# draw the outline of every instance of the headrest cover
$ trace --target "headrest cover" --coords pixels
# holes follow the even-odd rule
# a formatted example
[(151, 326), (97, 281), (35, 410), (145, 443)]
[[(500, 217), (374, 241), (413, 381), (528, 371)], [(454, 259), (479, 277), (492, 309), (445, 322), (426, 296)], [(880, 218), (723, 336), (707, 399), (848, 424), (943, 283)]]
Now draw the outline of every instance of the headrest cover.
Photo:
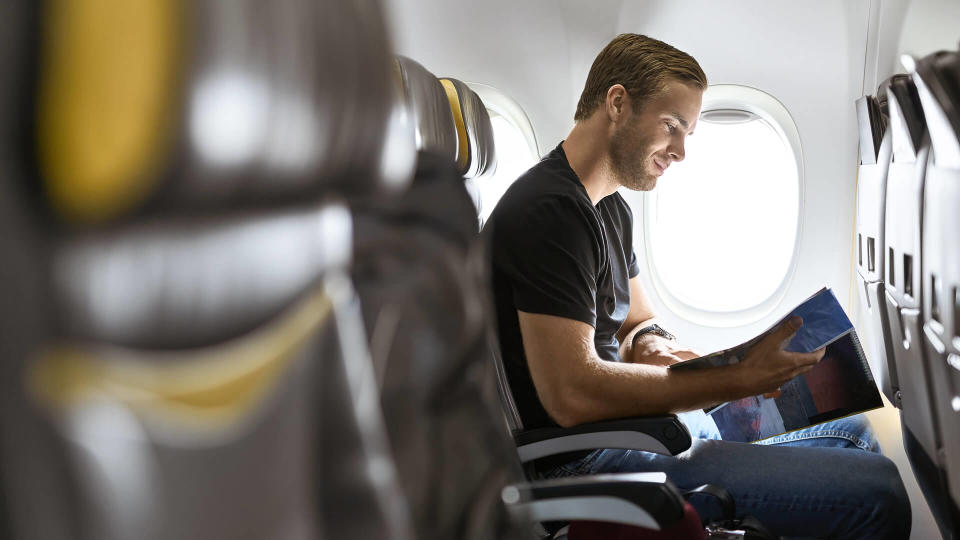
[(412, 118), (416, 147), (417, 151), (432, 151), (447, 156), (452, 160), (456, 160), (458, 144), (458, 140), (456, 128), (445, 90), (437, 78), (419, 63), (404, 56), (396, 56), (396, 67), (407, 108)]
[(893, 143), (894, 161), (914, 161), (926, 135), (926, 124), (916, 87), (908, 75), (897, 75), (892, 78), (888, 93), (888, 101)]
[(70, 222), (101, 222), (132, 212), (151, 199), (157, 206), (260, 204), (275, 200), (301, 200), (330, 190), (361, 191), (377, 188), (383, 177), (397, 164), (409, 170), (413, 161), (392, 143), (390, 119), (398, 103), (390, 79), (390, 53), (378, 0), (347, 0), (327, 2), (237, 0), (232, 1), (105, 0), (97, 2), (50, 1), (44, 10), (43, 59), (39, 71), (41, 95), (38, 111), (40, 169), (55, 212)]
[(471, 178), (494, 173), (496, 166), (496, 156), (492, 125), (486, 107), (477, 94), (461, 81), (449, 77), (440, 80), (446, 91), (457, 128), (459, 140), (457, 163), (460, 173), (467, 178)]
[(960, 139), (960, 53), (956, 52), (940, 51), (925, 57), (918, 61), (916, 67), (917, 73), (923, 80), (949, 121), (956, 137)]

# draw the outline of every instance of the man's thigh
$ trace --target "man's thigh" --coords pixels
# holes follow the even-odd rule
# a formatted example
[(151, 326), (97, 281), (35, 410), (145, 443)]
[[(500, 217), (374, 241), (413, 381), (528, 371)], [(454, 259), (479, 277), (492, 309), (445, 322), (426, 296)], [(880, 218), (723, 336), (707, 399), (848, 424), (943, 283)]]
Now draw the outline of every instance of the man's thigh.
[[(845, 448), (818, 448), (758, 445), (697, 439), (689, 450), (677, 456), (666, 456), (631, 450), (598, 450), (580, 462), (566, 466), (557, 475), (620, 472), (665, 472), (673, 483), (683, 490), (707, 483), (719, 485), (728, 490), (736, 501), (738, 514), (754, 515), (781, 535), (841, 538), (908, 538), (911, 519), (909, 503), (897, 470), (892, 462), (878, 454)], [(691, 501), (704, 518), (715, 513), (715, 505), (699, 495)]]

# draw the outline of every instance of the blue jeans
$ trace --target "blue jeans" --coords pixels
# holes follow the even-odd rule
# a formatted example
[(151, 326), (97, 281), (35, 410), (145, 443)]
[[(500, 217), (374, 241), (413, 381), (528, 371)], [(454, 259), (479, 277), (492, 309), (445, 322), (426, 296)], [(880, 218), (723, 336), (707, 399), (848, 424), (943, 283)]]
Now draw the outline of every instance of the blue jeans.
[[(728, 490), (736, 502), (737, 513), (753, 515), (779, 535), (793, 537), (908, 540), (911, 526), (910, 504), (896, 466), (879, 452), (879, 446), (866, 419), (861, 415), (845, 418), (751, 444), (722, 441), (711, 418), (700, 411), (680, 415), (694, 438), (691, 448), (674, 457), (633, 450), (609, 449), (595, 450), (585, 457), (548, 471), (545, 476), (556, 477), (617, 472), (642, 472), (663, 471), (679, 489), (690, 489), (706, 483), (719, 485)], [(690, 500), (702, 518), (719, 517), (716, 502), (705, 496), (697, 495)]]

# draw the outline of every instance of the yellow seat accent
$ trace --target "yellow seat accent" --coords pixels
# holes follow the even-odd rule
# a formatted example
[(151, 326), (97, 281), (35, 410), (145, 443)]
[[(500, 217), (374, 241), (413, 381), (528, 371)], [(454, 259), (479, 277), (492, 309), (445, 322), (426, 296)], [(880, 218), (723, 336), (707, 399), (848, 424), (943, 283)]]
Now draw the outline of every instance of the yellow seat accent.
[(306, 342), (332, 313), (332, 302), (322, 289), (317, 291), (269, 325), (251, 334), (223, 344), (195, 350), (148, 352), (118, 348), (58, 347), (41, 356), (29, 372), (29, 386), (42, 402), (55, 408), (69, 408), (89, 401), (106, 400), (122, 404), (139, 413), (173, 422), (186, 427), (210, 428), (227, 424), (244, 417), (271, 388)]
[(64, 219), (81, 222), (96, 222), (114, 217), (131, 208), (150, 192), (173, 131), (180, 63), (180, 2), (165, 0), (53, 0), (45, 4), (38, 112), (38, 152), (47, 194), (55, 211)]
[(459, 144), (457, 157), (458, 167), (462, 173), (467, 169), (469, 162), (469, 147), (465, 123), (462, 112), (458, 93), (452, 81), (445, 79), (439, 79), (444, 88), (453, 113), (457, 131)]

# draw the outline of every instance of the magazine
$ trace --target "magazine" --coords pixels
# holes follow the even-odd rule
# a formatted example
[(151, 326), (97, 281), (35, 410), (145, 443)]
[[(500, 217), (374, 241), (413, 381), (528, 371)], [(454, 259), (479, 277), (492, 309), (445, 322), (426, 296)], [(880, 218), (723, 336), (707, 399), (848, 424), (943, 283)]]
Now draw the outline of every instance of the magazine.
[(803, 318), (803, 325), (785, 347), (787, 351), (808, 353), (826, 347), (824, 357), (814, 368), (781, 386), (781, 396), (774, 398), (750, 397), (707, 408), (705, 412), (711, 414), (724, 441), (752, 442), (884, 406), (854, 328), (831, 290), (824, 287), (763, 333), (741, 345), (670, 366), (674, 370), (700, 369), (739, 363), (748, 350), (792, 316)]

